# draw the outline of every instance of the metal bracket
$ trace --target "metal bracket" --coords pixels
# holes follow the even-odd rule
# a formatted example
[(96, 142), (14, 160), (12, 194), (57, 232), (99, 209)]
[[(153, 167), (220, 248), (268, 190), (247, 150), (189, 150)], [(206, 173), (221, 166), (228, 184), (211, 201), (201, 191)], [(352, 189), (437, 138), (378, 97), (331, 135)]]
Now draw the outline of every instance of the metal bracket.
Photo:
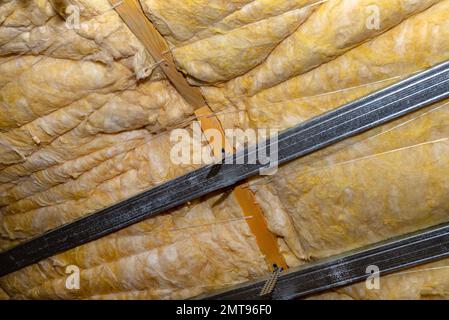
[(267, 281), (259, 294), (260, 298), (271, 294), (274, 290), (276, 286), (279, 276), (280, 278), (281, 273), (283, 270), (283, 268), (276, 265), (273, 266), (274, 271), (272, 273), (270, 277)]

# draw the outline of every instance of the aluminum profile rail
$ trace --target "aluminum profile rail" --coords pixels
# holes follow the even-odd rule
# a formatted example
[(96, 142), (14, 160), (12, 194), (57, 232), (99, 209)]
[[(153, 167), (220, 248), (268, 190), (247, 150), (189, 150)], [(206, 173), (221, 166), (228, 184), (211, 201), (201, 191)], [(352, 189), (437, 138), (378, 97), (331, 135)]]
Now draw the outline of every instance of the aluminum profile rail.
[[(101, 210), (63, 226), (45, 233), (4, 252), (0, 253), (0, 277), (49, 257), (97, 239), (153, 216), (215, 191), (231, 186), (242, 180), (258, 175), (261, 169), (265, 169), (267, 165), (255, 164), (229, 165), (224, 163), (206, 166), (160, 185), (127, 200)], [(443, 63), (379, 91), (298, 125), (279, 134), (278, 139), (278, 160), (280, 165), (292, 160), (306, 155), (425, 107), (449, 97), (449, 61)], [(247, 158), (257, 152), (257, 146), (251, 146), (233, 155), (233, 163), (241, 163), (242, 158)]]
[[(289, 269), (278, 278), (276, 286), (270, 296), (259, 297), (259, 295), (267, 279), (241, 285), (205, 296), (198, 297), (198, 299), (249, 300), (265, 299), (284, 300), (300, 298), (319, 293), (323, 291), (347, 285), (366, 280), (371, 273), (367, 273), (367, 267), (374, 266), (379, 268), (378, 275), (382, 276), (408, 268), (449, 257), (449, 223), (420, 231), (367, 247), (303, 266)], [(382, 288), (382, 278), (380, 278), (380, 288)]]

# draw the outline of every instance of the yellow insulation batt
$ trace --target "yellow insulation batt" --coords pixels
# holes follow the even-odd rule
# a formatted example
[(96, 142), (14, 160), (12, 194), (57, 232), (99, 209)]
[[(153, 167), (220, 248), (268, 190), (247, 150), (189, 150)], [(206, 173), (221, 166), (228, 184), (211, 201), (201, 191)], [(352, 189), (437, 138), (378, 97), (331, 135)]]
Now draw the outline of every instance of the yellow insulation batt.
[[(190, 128), (195, 111), (172, 86), (158, 66), (164, 61), (155, 61), (113, 8), (121, 3), (107, 0), (4, 0), (0, 2), (0, 248), (1, 252), (44, 232), (139, 193), (197, 168), (199, 164), (175, 165), (169, 157), (174, 144), (169, 134), (177, 128)], [(143, 11), (167, 42), (177, 67), (194, 86), (199, 86), (207, 102), (225, 128), (252, 128), (285, 129), (449, 59), (449, 0), (139, 0)], [(449, 220), (449, 101), (444, 101), (284, 166), (273, 176), (253, 179), (248, 182), (288, 265), (297, 266)], [(179, 299), (188, 298), (265, 276), (270, 270), (241, 208), (231, 192), (213, 194), (0, 278), (0, 299)], [(363, 283), (319, 295), (314, 299), (412, 299), (449, 297), (449, 261), (441, 261), (381, 278), (379, 290), (368, 290)], [(67, 285), (67, 266), (80, 270), (80, 286), (77, 291)]]

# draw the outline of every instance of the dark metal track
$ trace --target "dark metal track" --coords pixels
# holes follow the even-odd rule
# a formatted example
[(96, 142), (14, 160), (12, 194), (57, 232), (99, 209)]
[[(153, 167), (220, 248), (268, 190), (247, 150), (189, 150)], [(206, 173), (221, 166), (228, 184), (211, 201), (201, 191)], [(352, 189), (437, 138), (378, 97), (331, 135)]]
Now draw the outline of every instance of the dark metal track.
[[(323, 291), (366, 280), (368, 276), (366, 267), (374, 265), (380, 269), (380, 276), (433, 261), (449, 257), (449, 223), (448, 223), (364, 248), (301, 267), (290, 269), (278, 278), (277, 285), (270, 297), (258, 297), (265, 283), (266, 279), (246, 284), (199, 298), (208, 299), (242, 300), (267, 299), (293, 299), (319, 293)], [(382, 288), (382, 279), (379, 286)]]
[[(138, 222), (220, 189), (231, 186), (249, 177), (257, 175), (264, 165), (258, 164), (232, 165), (220, 164), (220, 170), (216, 170), (216, 165), (207, 166), (170, 181), (129, 199), (41, 235), (0, 254), (0, 277), (46, 258), (99, 238)], [(410, 78), (292, 128), (279, 134), (279, 165), (318, 150), (347, 138), (353, 136), (449, 97), (449, 62), (445, 62)], [(233, 156), (233, 163), (241, 163), (236, 160), (257, 152), (257, 147), (250, 147)], [(214, 169), (214, 175), (209, 173)]]

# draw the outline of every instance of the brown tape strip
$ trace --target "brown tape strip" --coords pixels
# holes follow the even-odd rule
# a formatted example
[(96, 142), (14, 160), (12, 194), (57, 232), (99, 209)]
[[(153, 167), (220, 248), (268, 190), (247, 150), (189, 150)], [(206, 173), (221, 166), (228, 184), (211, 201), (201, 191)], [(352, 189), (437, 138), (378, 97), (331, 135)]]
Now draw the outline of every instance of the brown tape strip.
[[(145, 15), (138, 0), (125, 0), (119, 3), (118, 0), (109, 0), (110, 4), (115, 7), (116, 11), (135, 36), (140, 40), (146, 49), (160, 66), (169, 80), (185, 100), (196, 109), (205, 106), (206, 102), (199, 89), (190, 85), (184, 76), (176, 67), (168, 46), (165, 40)], [(116, 7), (114, 3), (117, 3)]]
[(277, 241), (277, 237), (269, 230), (262, 211), (253, 192), (247, 187), (240, 185), (234, 189), (233, 193), (246, 217), (253, 217), (246, 220), (250, 229), (255, 236), (258, 245), (262, 253), (263, 253), (271, 271), (274, 271), (274, 264), (278, 267), (282, 267), (285, 271), (288, 267), (282, 254), (280, 253)]
[[(216, 116), (214, 116), (211, 110), (208, 106), (195, 110), (195, 114), (197, 119), (200, 123), (203, 133), (205, 133), (207, 139), (209, 143), (213, 149), (213, 153), (215, 157), (219, 158), (222, 154), (223, 148), (226, 153), (232, 153), (234, 152), (232, 147), (225, 138), (225, 134), (220, 122)], [(213, 142), (211, 137), (207, 136), (207, 130), (210, 129), (218, 130), (220, 132), (222, 139), (220, 145)]]
[[(222, 145), (227, 153), (235, 152), (227, 142), (220, 122), (207, 105), (199, 89), (195, 87), (190, 86), (183, 75), (179, 72), (175, 65), (167, 44), (164, 39), (145, 15), (137, 0), (122, 0), (124, 2), (114, 8), (130, 29), (143, 44), (154, 59), (158, 62), (162, 62), (160, 65), (167, 77), (182, 96), (189, 103), (196, 109), (195, 113), (203, 131), (206, 135), (208, 129), (214, 129), (220, 131), (222, 138)], [(261, 252), (265, 255), (270, 271), (274, 270), (273, 265), (287, 269), (286, 261), (279, 250), (276, 236), (270, 232), (267, 225), (260, 206), (257, 204), (255, 196), (251, 190), (242, 186), (239, 186), (235, 188), (233, 193), (245, 216), (250, 218), (246, 220), (251, 231), (254, 235)], [(206, 137), (214, 150), (214, 155), (220, 156), (222, 152), (221, 147), (218, 149), (219, 144), (214, 144), (210, 137)], [(114, 5), (111, 0), (110, 1), (111, 5)]]
[[(238, 186), (233, 190), (233, 194), (241, 208), (245, 217), (249, 217), (246, 220), (251, 231), (255, 237), (258, 245), (261, 251), (265, 256), (266, 261), (270, 270), (274, 271), (274, 265), (287, 269), (288, 267), (283, 256), (280, 252), (277, 242), (277, 237), (269, 230), (262, 211), (256, 200), (254, 193), (243, 184)], [(203, 107), (195, 112), (197, 118), (200, 123), (203, 132), (207, 133), (207, 129), (214, 129), (220, 131), (222, 138), (222, 143), (220, 146), (224, 146), (226, 153), (234, 152), (231, 145), (227, 143), (223, 129), (219, 120), (212, 112), (209, 107)], [(205, 135), (214, 150), (214, 155), (220, 156), (223, 151), (219, 148), (219, 144), (215, 144)]]

